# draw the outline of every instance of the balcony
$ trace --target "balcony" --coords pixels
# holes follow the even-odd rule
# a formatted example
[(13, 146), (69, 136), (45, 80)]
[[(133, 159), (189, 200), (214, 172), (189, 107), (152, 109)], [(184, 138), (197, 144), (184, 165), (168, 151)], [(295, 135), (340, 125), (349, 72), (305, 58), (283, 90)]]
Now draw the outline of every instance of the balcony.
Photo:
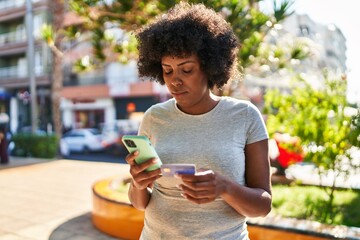
[[(1, 87), (10, 88), (29, 87), (29, 82), (27, 70), (27, 66), (22, 64), (21, 65), (5, 67), (0, 68), (0, 85)], [(42, 66), (37, 66), (33, 69), (35, 69), (36, 82), (38, 86), (46, 86), (50, 85), (50, 78), (48, 72), (50, 70)]]
[(0, 1), (0, 11), (5, 10), (11, 8), (21, 7), (25, 5), (25, 0), (7, 0), (3, 1)]
[(27, 69), (26, 67), (12, 66), (10, 67), (6, 67), (0, 68), (0, 82), (1, 80), (2, 79), (19, 78), (23, 78), (27, 76)]
[[(21, 25), (19, 25), (16, 29), (15, 31), (7, 32), (0, 34), (0, 57), (3, 56), (9, 56), (19, 54), (25, 54), (27, 49), (27, 36), (25, 28)], [(41, 42), (36, 42), (37, 45)]]
[[(13, 66), (0, 68), (0, 82), (1, 80), (2, 79), (21, 78), (26, 78), (28, 75), (27, 70), (27, 66), (25, 65), (20, 65), (16, 66)], [(46, 74), (45, 68), (42, 66), (35, 66), (34, 71), (35, 69), (35, 76), (41, 76)]]
[[(0, 22), (8, 21), (10, 20), (17, 19), (26, 15), (26, 0), (0, 0)], [(43, 11), (47, 11), (48, 7), (51, 2), (50, 0), (32, 0), (33, 4), (33, 8), (34, 12)]]
[(16, 31), (0, 34), (0, 46), (3, 45), (8, 44), (12, 44), (16, 43), (25, 42), (27, 38), (26, 36), (26, 32), (25, 28), (22, 28)]

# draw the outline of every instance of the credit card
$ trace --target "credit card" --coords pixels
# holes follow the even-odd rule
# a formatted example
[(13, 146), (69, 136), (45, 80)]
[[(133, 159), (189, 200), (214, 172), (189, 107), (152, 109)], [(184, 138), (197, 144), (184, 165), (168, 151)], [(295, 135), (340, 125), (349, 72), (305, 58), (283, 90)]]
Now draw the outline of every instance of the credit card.
[(176, 174), (189, 174), (191, 175), (196, 173), (196, 168), (195, 164), (162, 164), (161, 168), (162, 174), (165, 177), (172, 177)]

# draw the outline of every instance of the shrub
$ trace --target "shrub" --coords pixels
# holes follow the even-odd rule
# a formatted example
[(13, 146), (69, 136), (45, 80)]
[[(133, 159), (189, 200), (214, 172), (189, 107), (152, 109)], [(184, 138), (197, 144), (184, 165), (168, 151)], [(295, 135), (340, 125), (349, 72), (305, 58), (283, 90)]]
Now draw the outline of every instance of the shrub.
[(358, 207), (360, 203), (360, 189), (336, 189), (332, 206), (332, 210), (330, 214), (331, 219), (324, 219), (324, 209), (328, 200), (328, 196), (322, 189), (317, 186), (302, 186), (294, 185), (290, 186), (284, 185), (273, 185), (273, 211), (274, 213), (283, 217), (288, 217), (316, 221), (327, 224), (346, 225), (346, 226), (359, 227), (360, 225), (360, 208)]
[(12, 139), (15, 145), (15, 147), (13, 151), (13, 155), (18, 156), (28, 157), (47, 158), (55, 158), (57, 154), (58, 139), (56, 135), (51, 134), (47, 135), (27, 134), (17, 134), (13, 135)]

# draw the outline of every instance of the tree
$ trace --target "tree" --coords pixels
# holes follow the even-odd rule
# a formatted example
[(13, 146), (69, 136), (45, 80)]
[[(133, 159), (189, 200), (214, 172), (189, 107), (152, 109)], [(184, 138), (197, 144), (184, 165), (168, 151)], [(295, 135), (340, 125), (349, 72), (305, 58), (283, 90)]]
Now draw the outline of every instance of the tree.
[(339, 77), (331, 77), (325, 70), (324, 75), (325, 83), (323, 87), (318, 89), (313, 86), (299, 75), (295, 76), (291, 90), (286, 93), (281, 93), (278, 89), (270, 90), (266, 93), (265, 100), (266, 105), (264, 112), (268, 114), (267, 125), (270, 136), (277, 132), (284, 132), (300, 138), (305, 152), (305, 161), (314, 163), (318, 170), (320, 179), (330, 171), (334, 174), (333, 182), (330, 188), (323, 188), (326, 192), (328, 197), (323, 204), (322, 218), (324, 222), (331, 223), (334, 212), (333, 208), (334, 192), (336, 188), (336, 182), (340, 176), (345, 177), (350, 171), (360, 167), (359, 163), (352, 159), (351, 151), (353, 151), (355, 146), (359, 147), (360, 131), (360, 112), (352, 117), (344, 113), (347, 108), (346, 95), (346, 79)]
[[(137, 29), (157, 15), (167, 10), (179, 2), (179, 0), (137, 1), (121, 1), (123, 0), (112, 1), (107, 5), (105, 0), (89, 1), (71, 0), (70, 5), (72, 10), (92, 24), (86, 24), (85, 29), (93, 32), (94, 59), (93, 63), (98, 64), (106, 59), (105, 51), (110, 48), (119, 55), (118, 59), (125, 62), (130, 58), (137, 59), (135, 39), (131, 37), (132, 31)], [(269, 30), (288, 16), (292, 14), (289, 10), (292, 4), (289, 0), (285, 0), (279, 5), (274, 0), (274, 5), (273, 14), (266, 15), (258, 9), (258, 5), (261, 0), (188, 0), (189, 3), (202, 3), (218, 12), (220, 12), (231, 25), (241, 44), (241, 48), (239, 54), (240, 72), (245, 73), (247, 69), (255, 63), (254, 59), (256, 59), (261, 56), (260, 47)], [(110, 21), (122, 29), (126, 30), (128, 34), (123, 41), (118, 41), (114, 44), (113, 40), (108, 41), (103, 33)], [(219, 94), (232, 95), (233, 90), (239, 87), (240, 79), (238, 79), (219, 91)], [(92, 17), (95, 6), (97, 13), (96, 18)], [(131, 11), (130, 18), (126, 15)]]
[[(61, 92), (63, 84), (62, 61), (63, 53), (55, 47), (55, 41), (58, 45), (61, 39), (53, 34), (53, 27), (48, 26), (44, 26), (42, 30), (42, 37), (47, 43), (53, 53), (52, 61), (52, 68), (51, 99), (51, 108), (54, 131), (59, 139), (62, 137), (62, 128), (61, 119), (60, 102)], [(60, 20), (63, 15), (63, 4), (58, 1), (52, 1), (52, 7), (54, 18), (53, 23), (54, 29), (60, 29), (61, 24)]]
[[(118, 43), (113, 39), (108, 37), (104, 34), (106, 27), (110, 22), (117, 26), (121, 23), (121, 28), (130, 32), (137, 26), (146, 23), (147, 19), (153, 18), (159, 11), (151, 1), (141, 1), (125, 0), (114, 2), (109, 5), (104, 1), (77, 1), (71, 0), (67, 2), (71, 11), (75, 12), (81, 19), (81, 24), (64, 26), (64, 0), (54, 0), (52, 3), (52, 14), (53, 18), (52, 25), (44, 25), (42, 31), (42, 39), (46, 42), (53, 52), (53, 61), (52, 104), (52, 109), (54, 128), (57, 136), (61, 139), (62, 131), (60, 104), (60, 97), (63, 84), (63, 66), (62, 62), (65, 52), (62, 48), (62, 42), (77, 39), (78, 35), (89, 31), (92, 33), (90, 41), (92, 42), (94, 49), (94, 59), (91, 63), (99, 67), (107, 60), (104, 51), (111, 49), (118, 54), (118, 61), (126, 62), (129, 58), (133, 58), (136, 51), (136, 46), (134, 46), (134, 38), (128, 34), (124, 34), (124, 39)], [(81, 60), (77, 60), (74, 65), (77, 70), (85, 70), (91, 65), (84, 65)]]
[[(104, 63), (111, 61), (118, 60), (125, 63), (128, 59), (137, 59), (136, 47), (136, 43), (132, 33), (135, 30), (154, 19), (155, 17), (175, 5), (180, 0), (144, 0), (140, 1), (124, 0), (89, 0), (85, 1), (79, 0), (68, 0), (69, 10), (74, 13), (82, 19), (82, 24), (69, 26), (63, 29), (66, 36), (70, 39), (74, 39), (85, 32), (91, 32), (91, 40), (93, 47), (93, 55), (89, 65), (86, 66), (79, 61), (75, 64), (78, 68), (84, 70), (90, 67), (99, 67)], [(291, 5), (290, 0), (285, 0), (278, 6), (275, 1), (273, 14), (267, 15), (258, 9), (258, 3), (262, 0), (189, 0), (190, 3), (203, 3), (208, 6), (223, 14), (227, 21), (229, 21), (242, 46), (239, 52), (239, 56), (240, 68), (242, 72), (253, 63), (253, 59), (260, 56), (259, 47), (268, 31), (292, 13), (288, 11)], [(116, 28), (124, 30), (123, 38), (116, 39), (106, 34), (107, 30), (111, 28)]]

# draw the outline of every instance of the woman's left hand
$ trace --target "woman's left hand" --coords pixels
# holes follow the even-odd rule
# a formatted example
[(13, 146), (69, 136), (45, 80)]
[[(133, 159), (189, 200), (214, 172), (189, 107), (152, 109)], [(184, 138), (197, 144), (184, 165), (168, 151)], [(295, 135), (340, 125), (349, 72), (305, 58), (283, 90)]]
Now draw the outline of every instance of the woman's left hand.
[(177, 175), (178, 178), (182, 179), (183, 183), (178, 186), (183, 192), (182, 195), (185, 198), (195, 203), (200, 204), (208, 203), (213, 201), (223, 193), (226, 189), (226, 180), (220, 175), (216, 173), (211, 170), (202, 171), (198, 172), (194, 175), (187, 175), (185, 174), (181, 175)]

